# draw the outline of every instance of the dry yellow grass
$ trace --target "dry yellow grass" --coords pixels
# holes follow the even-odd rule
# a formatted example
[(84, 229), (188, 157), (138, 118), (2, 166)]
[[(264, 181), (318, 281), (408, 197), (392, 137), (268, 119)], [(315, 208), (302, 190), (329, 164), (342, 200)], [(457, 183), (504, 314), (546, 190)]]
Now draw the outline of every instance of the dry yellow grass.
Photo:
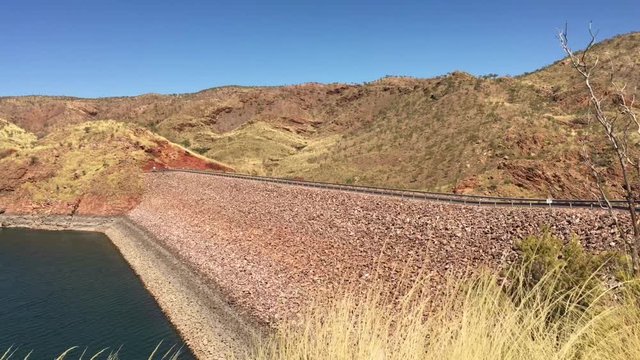
[[(0, 192), (0, 196), (10, 211), (22, 212), (37, 209), (44, 211), (63, 212), (80, 210), (88, 212), (113, 213), (124, 211), (133, 206), (143, 191), (143, 169), (159, 164), (170, 166), (213, 166), (210, 160), (170, 142), (165, 138), (135, 124), (118, 122), (110, 120), (101, 120), (60, 127), (41, 138), (21, 148), (0, 152), (0, 173), (11, 175), (0, 179), (0, 189), (10, 191)], [(224, 168), (223, 163), (214, 165)]]
[[(75, 346), (68, 349), (56, 357), (54, 360), (66, 360), (87, 358), (90, 360), (104, 359), (105, 360), (119, 360), (119, 350), (114, 351), (107, 348), (105, 348), (93, 354), (87, 352), (86, 348), (83, 350), (76, 346)], [(160, 342), (146, 360), (152, 360), (156, 359), (165, 360), (179, 360), (181, 351), (177, 350), (172, 347), (165, 352), (159, 350), (162, 342)], [(0, 360), (20, 360), (15, 355), (19, 348), (11, 346), (4, 353), (0, 353)], [(22, 360), (28, 360), (33, 352), (29, 352)]]
[[(280, 177), (299, 177), (304, 178), (318, 169), (324, 161), (329, 155), (334, 145), (339, 141), (342, 136), (337, 134), (320, 137), (316, 137), (306, 140), (307, 145), (293, 154), (278, 161), (277, 166), (270, 167), (270, 175)], [(348, 169), (341, 169), (324, 166), (324, 172), (334, 172), (331, 178), (339, 182), (346, 182), (349, 178), (349, 174)]]
[(36, 142), (37, 138), (34, 134), (28, 132), (12, 123), (5, 121), (7, 120), (0, 119), (0, 152), (11, 149), (13, 150), (17, 150), (30, 147)]
[(281, 176), (285, 177), (300, 176), (308, 170), (318, 167), (320, 158), (325, 158), (339, 137), (336, 135), (318, 136), (301, 135), (273, 126), (265, 122), (256, 121), (229, 132), (221, 134), (199, 128), (197, 132), (192, 128), (181, 134), (173, 134), (174, 140), (207, 157), (226, 164), (239, 172), (258, 175)]
[(88, 193), (111, 197), (116, 192), (121, 195), (136, 194), (142, 192), (142, 178), (139, 169), (141, 161), (148, 157), (143, 148), (155, 146), (153, 141), (156, 137), (149, 132), (126, 124), (112, 121), (98, 121), (79, 125), (66, 127), (50, 134), (44, 138), (33, 148), (18, 154), (18, 159), (46, 164), (54, 169), (53, 176), (37, 182), (27, 183), (23, 187), (31, 196), (37, 202), (53, 199), (67, 201)]
[(112, 198), (118, 196), (136, 196), (142, 192), (142, 175), (140, 169), (142, 165), (151, 156), (144, 150), (157, 147), (156, 141), (164, 139), (146, 130), (129, 124), (112, 121), (94, 121), (77, 125), (63, 127), (38, 140), (28, 134), (21, 134), (23, 144), (29, 144), (16, 149), (17, 151), (0, 159), (0, 171), (18, 171), (14, 169), (29, 169), (26, 176), (31, 177), (29, 181), (22, 182), (16, 189), (20, 196), (29, 199), (37, 204), (46, 204), (56, 201), (68, 202), (75, 201), (86, 194), (106, 198)]
[[(283, 325), (274, 336), (261, 342), (250, 358), (261, 360), (325, 359), (340, 360), (432, 360), (463, 360), (474, 359), (535, 360), (640, 359), (640, 309), (632, 296), (613, 296), (613, 291), (599, 287), (588, 294), (587, 287), (578, 287), (568, 291), (557, 291), (558, 272), (550, 272), (530, 291), (523, 288), (518, 301), (509, 295), (496, 275), (482, 273), (465, 280), (452, 281), (435, 308), (427, 285), (428, 279), (419, 280), (395, 303), (382, 287), (374, 287), (363, 300), (347, 294), (328, 304), (312, 306), (299, 322)], [(596, 299), (585, 307), (581, 305), (584, 299), (591, 296)]]
[(302, 137), (292, 133), (276, 129), (263, 122), (258, 122), (249, 124), (231, 132), (220, 135), (212, 134), (206, 146), (209, 150), (204, 153), (208, 157), (229, 164), (241, 172), (263, 175), (268, 174), (270, 165), (276, 163), (282, 159), (292, 155), (307, 146), (307, 141)]

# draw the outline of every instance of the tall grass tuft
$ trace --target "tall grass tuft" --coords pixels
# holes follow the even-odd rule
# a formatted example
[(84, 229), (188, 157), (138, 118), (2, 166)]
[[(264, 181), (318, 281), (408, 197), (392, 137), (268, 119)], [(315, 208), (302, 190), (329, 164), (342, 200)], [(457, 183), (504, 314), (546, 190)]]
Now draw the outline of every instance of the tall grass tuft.
[(626, 289), (635, 287), (632, 283), (617, 284), (614, 288), (606, 285), (597, 272), (571, 287), (566, 287), (567, 266), (558, 266), (547, 270), (532, 283), (527, 277), (532, 273), (519, 266), (504, 276), (485, 270), (463, 279), (451, 281), (441, 295), (434, 298), (428, 278), (420, 278), (407, 290), (393, 294), (383, 285), (374, 286), (363, 299), (347, 292), (328, 303), (313, 305), (298, 321), (285, 324), (271, 337), (262, 340), (249, 357), (260, 360), (326, 359), (341, 360), (406, 360), (411, 359), (438, 360), (495, 359), (516, 360), (640, 359), (640, 309), (636, 301), (636, 292)]
[[(69, 348), (53, 359), (55, 360), (120, 360), (119, 353), (120, 349), (114, 351), (107, 348), (105, 348), (93, 354), (87, 353), (87, 349), (80, 351), (79, 347), (75, 346)], [(160, 349), (162, 342), (160, 342), (146, 360), (179, 360), (180, 358), (181, 349), (177, 349), (174, 345), (166, 351), (161, 352)], [(30, 352), (21, 359), (15, 356), (15, 355), (19, 349), (11, 345), (4, 353), (0, 353), (0, 360), (30, 360), (33, 352)]]

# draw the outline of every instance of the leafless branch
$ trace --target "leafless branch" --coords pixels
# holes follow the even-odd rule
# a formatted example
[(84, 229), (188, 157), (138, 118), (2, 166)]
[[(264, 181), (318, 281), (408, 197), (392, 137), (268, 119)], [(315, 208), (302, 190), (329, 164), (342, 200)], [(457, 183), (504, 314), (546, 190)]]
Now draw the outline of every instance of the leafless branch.
[[(594, 117), (604, 132), (612, 150), (616, 156), (618, 164), (622, 173), (623, 187), (633, 230), (633, 240), (630, 239), (622, 229), (615, 213), (607, 196), (602, 178), (587, 153), (588, 165), (591, 170), (602, 198), (607, 207), (616, 227), (618, 233), (625, 241), (632, 259), (633, 268), (636, 275), (640, 274), (640, 225), (637, 218), (636, 209), (636, 202), (631, 183), (631, 176), (628, 167), (632, 166), (640, 177), (640, 161), (631, 157), (629, 149), (629, 128), (633, 123), (640, 135), (640, 123), (634, 111), (627, 101), (625, 94), (626, 85), (616, 87), (617, 91), (616, 95), (620, 105), (619, 113), (628, 121), (619, 126), (619, 115), (609, 116), (605, 110), (605, 96), (597, 94), (591, 81), (593, 72), (599, 65), (599, 56), (591, 57), (591, 52), (596, 42), (597, 33), (593, 31), (591, 23), (589, 26), (590, 41), (585, 49), (578, 57), (569, 46), (567, 25), (558, 35), (561, 46), (567, 55), (573, 67), (581, 76), (589, 96), (589, 101), (594, 112)], [(613, 79), (614, 71), (610, 73), (611, 84), (615, 86)], [(632, 105), (635, 98), (633, 96), (630, 101)]]

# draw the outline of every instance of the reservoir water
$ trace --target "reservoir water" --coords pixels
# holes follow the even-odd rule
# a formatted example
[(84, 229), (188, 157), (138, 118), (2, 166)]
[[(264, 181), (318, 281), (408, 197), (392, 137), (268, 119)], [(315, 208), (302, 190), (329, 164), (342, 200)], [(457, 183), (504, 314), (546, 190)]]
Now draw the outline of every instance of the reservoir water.
[[(179, 359), (190, 360), (194, 358), (164, 314), (116, 248), (104, 234), (91, 232), (57, 231), (44, 231), (21, 229), (0, 229), (0, 355), (11, 346), (18, 346), (19, 350), (12, 359), (23, 359), (28, 352), (34, 350), (29, 360), (52, 359), (74, 345), (80, 347), (65, 359), (77, 359), (85, 348), (90, 355), (106, 347), (119, 351), (119, 360), (134, 360), (147, 359), (157, 345), (162, 341), (160, 349), (166, 351), (172, 346), (183, 347)], [(163, 353), (155, 358), (162, 358)]]

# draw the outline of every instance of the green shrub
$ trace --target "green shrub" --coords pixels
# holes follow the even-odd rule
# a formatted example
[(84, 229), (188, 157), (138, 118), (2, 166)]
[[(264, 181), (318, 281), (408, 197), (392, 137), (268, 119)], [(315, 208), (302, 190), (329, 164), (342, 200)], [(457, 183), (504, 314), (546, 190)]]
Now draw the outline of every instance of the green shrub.
[[(626, 256), (616, 252), (603, 252), (597, 253), (586, 251), (578, 238), (574, 236), (567, 243), (546, 229), (540, 235), (530, 236), (516, 243), (516, 250), (519, 256), (520, 263), (506, 275), (511, 284), (506, 288), (516, 303), (527, 301), (524, 296), (543, 283), (546, 288), (542, 293), (555, 298), (561, 298), (566, 297), (565, 301), (558, 301), (552, 315), (561, 316), (568, 311), (567, 304), (587, 308), (594, 302), (597, 295), (602, 293), (607, 279), (619, 279), (625, 268)], [(577, 293), (574, 289), (581, 289)]]
[(203, 155), (209, 151), (210, 149), (211, 148), (203, 147), (195, 147), (197, 148), (193, 148), (192, 150), (199, 154)]

